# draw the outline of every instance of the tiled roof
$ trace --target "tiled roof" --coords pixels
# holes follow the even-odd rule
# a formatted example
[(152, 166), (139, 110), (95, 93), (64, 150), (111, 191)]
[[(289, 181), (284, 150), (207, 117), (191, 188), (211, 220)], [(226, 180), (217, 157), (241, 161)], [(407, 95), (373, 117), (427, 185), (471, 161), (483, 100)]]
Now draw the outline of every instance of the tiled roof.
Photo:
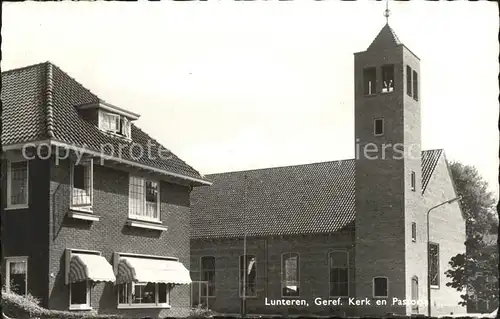
[[(128, 141), (122, 138), (112, 136), (101, 131), (96, 126), (80, 117), (75, 106), (99, 101), (99, 98), (56, 66), (47, 62), (19, 69), (2, 72), (2, 89), (1, 96), (3, 103), (3, 132), (2, 145), (22, 143), (50, 138), (56, 141), (85, 148), (99, 153), (103, 148), (105, 155), (118, 155), (119, 146), (122, 146), (121, 158), (146, 166), (197, 179), (205, 179), (197, 171), (169, 151), (143, 131), (133, 124), (131, 129), (132, 141)], [(148, 140), (151, 145), (151, 154), (156, 155), (150, 158), (147, 153)], [(158, 155), (158, 149), (164, 149), (165, 159), (161, 159)], [(134, 144), (140, 144), (145, 152), (141, 156), (139, 147), (129, 147)], [(111, 147), (101, 145), (113, 145), (115, 152), (111, 153)]]
[(386, 24), (375, 38), (368, 48), (368, 50), (370, 50), (383, 49), (393, 47), (402, 44), (398, 38), (394, 31), (389, 25), (390, 24)]
[[(191, 205), (191, 238), (241, 237), (246, 232), (250, 236), (301, 234), (334, 232), (352, 224), (355, 219), (355, 159), (310, 164), (207, 175), (214, 185), (208, 187), (200, 187), (193, 191)], [(443, 150), (422, 151), (422, 178), (423, 192)]]

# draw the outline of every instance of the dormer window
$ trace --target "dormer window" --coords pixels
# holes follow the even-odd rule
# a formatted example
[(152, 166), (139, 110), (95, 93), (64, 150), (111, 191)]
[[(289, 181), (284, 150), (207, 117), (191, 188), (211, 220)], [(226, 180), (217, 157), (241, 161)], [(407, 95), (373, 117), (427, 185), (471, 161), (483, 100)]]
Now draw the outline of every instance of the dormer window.
[(116, 114), (103, 111), (99, 111), (99, 127), (101, 130), (115, 134), (121, 135), (130, 139), (131, 135), (131, 128), (130, 121), (126, 117)]
[(383, 85), (382, 89), (382, 93), (388, 93), (393, 91), (394, 89), (394, 65), (387, 65), (382, 67), (382, 85)]

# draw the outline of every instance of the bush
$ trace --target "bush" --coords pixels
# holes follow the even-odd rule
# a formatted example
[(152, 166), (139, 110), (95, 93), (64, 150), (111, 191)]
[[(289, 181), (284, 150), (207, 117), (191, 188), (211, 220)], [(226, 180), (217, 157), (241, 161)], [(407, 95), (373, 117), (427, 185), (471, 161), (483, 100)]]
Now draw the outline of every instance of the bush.
[(99, 315), (95, 312), (76, 312), (52, 310), (45, 309), (39, 305), (40, 301), (35, 297), (29, 294), (26, 296), (22, 296), (12, 292), (8, 292), (2, 287), (2, 312), (7, 316), (14, 319), (25, 319), (34, 318), (49, 319), (53, 318), (68, 319), (119, 319), (123, 317), (116, 315)]
[(216, 314), (212, 310), (199, 306), (197, 307), (192, 309), (188, 318), (192, 319), (205, 318), (211, 318), (215, 316)]

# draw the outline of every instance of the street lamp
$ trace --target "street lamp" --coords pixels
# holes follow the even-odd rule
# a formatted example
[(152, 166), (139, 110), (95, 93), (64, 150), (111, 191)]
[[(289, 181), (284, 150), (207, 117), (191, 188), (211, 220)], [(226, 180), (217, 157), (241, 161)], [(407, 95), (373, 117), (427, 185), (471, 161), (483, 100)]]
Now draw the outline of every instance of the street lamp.
[(427, 270), (428, 274), (427, 283), (427, 288), (428, 310), (428, 317), (431, 317), (431, 282), (430, 284), (431, 279), (430, 258), (430, 233), (429, 216), (431, 211), (443, 205), (453, 203), (453, 202), (461, 200), (462, 196), (458, 196), (458, 197), (452, 199), (441, 203), (437, 205), (430, 208), (427, 212)]

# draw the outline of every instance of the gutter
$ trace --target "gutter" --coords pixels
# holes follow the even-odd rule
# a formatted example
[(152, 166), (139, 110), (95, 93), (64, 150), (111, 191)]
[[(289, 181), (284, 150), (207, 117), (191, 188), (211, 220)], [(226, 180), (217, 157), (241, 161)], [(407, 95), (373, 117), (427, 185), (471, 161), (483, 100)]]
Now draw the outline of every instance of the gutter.
[(143, 169), (148, 170), (164, 175), (170, 176), (176, 178), (209, 186), (213, 183), (207, 180), (188, 176), (176, 173), (171, 172), (166, 170), (142, 164), (132, 161), (113, 156), (109, 156), (99, 152), (76, 146), (67, 144), (67, 143), (54, 140), (50, 139), (32, 142), (28, 142), (24, 143), (14, 144), (3, 146), (3, 151), (18, 150), (27, 147), (31, 146), (36, 147), (40, 145), (47, 145), (66, 148), (78, 152), (113, 161), (123, 164), (136, 167)]

